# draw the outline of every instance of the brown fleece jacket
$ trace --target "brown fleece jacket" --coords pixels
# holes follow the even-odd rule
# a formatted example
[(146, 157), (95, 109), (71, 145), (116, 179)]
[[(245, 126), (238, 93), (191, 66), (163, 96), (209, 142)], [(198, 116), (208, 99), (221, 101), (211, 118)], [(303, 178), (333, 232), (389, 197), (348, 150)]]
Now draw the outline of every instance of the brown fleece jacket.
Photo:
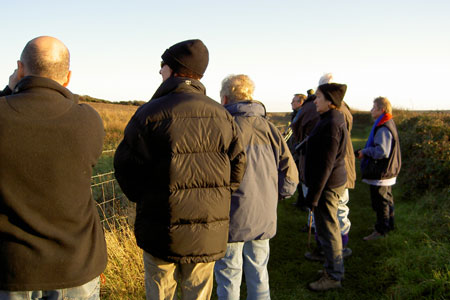
[(29, 76), (22, 79), (17, 85), (11, 95), (0, 98), (0, 290), (20, 291), (57, 289), (79, 286), (98, 276), (105, 268), (107, 259), (105, 241), (97, 210), (90, 192), (92, 168), (101, 154), (104, 135), (104, 131), (101, 119), (94, 109), (87, 105), (78, 103), (78, 98), (56, 82), (46, 78)]

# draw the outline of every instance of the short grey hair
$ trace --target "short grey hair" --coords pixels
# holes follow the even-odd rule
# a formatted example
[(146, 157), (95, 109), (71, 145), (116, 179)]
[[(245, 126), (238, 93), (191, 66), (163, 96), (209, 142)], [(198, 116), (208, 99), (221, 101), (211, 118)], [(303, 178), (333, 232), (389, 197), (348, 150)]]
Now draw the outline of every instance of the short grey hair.
[(319, 81), (319, 86), (325, 84), (334, 82), (333, 81), (333, 74), (331, 73), (324, 73), (326, 74), (322, 75)]
[(385, 97), (380, 96), (376, 98), (375, 98), (373, 102), (375, 103), (378, 109), (383, 109), (385, 113), (393, 114), (392, 113), (392, 107), (390, 101)]
[(237, 75), (230, 75), (223, 79), (220, 94), (221, 97), (226, 96), (229, 102), (232, 103), (247, 100), (253, 100), (253, 94), (255, 87), (254, 83), (249, 76), (242, 74)]

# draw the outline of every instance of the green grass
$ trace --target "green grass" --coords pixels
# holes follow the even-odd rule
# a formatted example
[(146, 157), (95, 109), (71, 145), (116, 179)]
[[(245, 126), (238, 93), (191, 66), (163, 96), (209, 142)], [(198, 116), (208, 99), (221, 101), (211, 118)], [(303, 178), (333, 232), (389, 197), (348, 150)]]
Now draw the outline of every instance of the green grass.
[[(271, 255), (269, 263), (270, 286), (272, 299), (450, 299), (450, 245), (449, 241), (450, 207), (450, 198), (447, 194), (429, 194), (412, 200), (402, 198), (405, 187), (396, 184), (393, 188), (396, 206), (396, 223), (397, 229), (385, 238), (365, 243), (361, 238), (371, 232), (375, 221), (375, 215), (371, 207), (368, 185), (361, 182), (358, 162), (357, 169), (358, 176), (356, 188), (350, 191), (350, 219), (352, 223), (349, 246), (353, 251), (353, 255), (345, 260), (345, 278), (342, 289), (320, 293), (310, 292), (306, 284), (318, 278), (317, 271), (322, 268), (320, 263), (307, 261), (304, 257), (307, 247), (307, 234), (299, 231), (306, 224), (307, 214), (296, 209), (290, 204), (296, 201), (292, 198), (280, 203), (278, 210), (278, 234), (271, 241)], [(354, 149), (363, 147), (371, 128), (371, 120), (365, 115), (356, 114), (352, 136)], [(406, 177), (412, 174), (401, 174)]]
[[(318, 278), (317, 271), (322, 268), (320, 263), (307, 261), (304, 257), (307, 247), (307, 233), (303, 233), (299, 230), (306, 224), (307, 214), (292, 207), (295, 197), (280, 202), (278, 209), (278, 233), (271, 241), (271, 253), (269, 263), (270, 286), (272, 299), (408, 299), (450, 299), (450, 190), (439, 192), (430, 192), (422, 196), (404, 197), (408, 189), (407, 180), (401, 180), (404, 184), (396, 184), (393, 189), (395, 198), (396, 218), (396, 229), (385, 238), (365, 243), (361, 238), (371, 232), (375, 221), (375, 214), (372, 210), (370, 202), (369, 187), (360, 181), (359, 162), (357, 162), (358, 177), (355, 190), (350, 190), (350, 219), (352, 223), (348, 247), (353, 250), (353, 255), (345, 260), (345, 278), (342, 289), (319, 293), (307, 290), (307, 284)], [(143, 299), (143, 273), (141, 267), (135, 271), (119, 275), (115, 281), (109, 281), (110, 288), (104, 286), (104, 291), (110, 291), (109, 295), (117, 293), (114, 288), (124, 292), (118, 299)], [(363, 147), (371, 129), (372, 121), (368, 113), (355, 113), (354, 118), (354, 128), (352, 134), (354, 149)], [(110, 247), (110, 262), (116, 261), (113, 255), (121, 248), (120, 244), (134, 244), (134, 240), (127, 238), (117, 245)], [(104, 158), (98, 170), (107, 170), (106, 166), (112, 163), (112, 158)], [(126, 288), (129, 281), (139, 281), (141, 287)], [(241, 288), (241, 300), (246, 298), (245, 282)], [(119, 261), (109, 268), (110, 273), (114, 265), (129, 265)], [(406, 178), (415, 174), (400, 173)], [(217, 299), (214, 289), (212, 299)], [(132, 259), (141, 259), (139, 254)], [(128, 268), (117, 268), (117, 270), (128, 270)], [(101, 299), (112, 299), (106, 295)], [(135, 249), (126, 251), (139, 251)]]

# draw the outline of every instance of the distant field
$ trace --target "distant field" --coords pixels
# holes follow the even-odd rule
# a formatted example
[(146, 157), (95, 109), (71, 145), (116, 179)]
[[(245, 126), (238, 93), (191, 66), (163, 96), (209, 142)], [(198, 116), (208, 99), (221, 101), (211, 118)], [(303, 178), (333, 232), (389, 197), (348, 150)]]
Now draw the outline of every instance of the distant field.
[(106, 103), (84, 102), (93, 107), (100, 115), (103, 121), (106, 133), (104, 145), (104, 150), (112, 150), (116, 148), (118, 144), (122, 139), (125, 127), (137, 109), (138, 106), (113, 104)]
[[(106, 132), (104, 150), (110, 150), (115, 149), (122, 138), (125, 127), (139, 106), (107, 103), (87, 102), (83, 102), (93, 107), (100, 115), (103, 121)], [(272, 113), (268, 112), (267, 115), (270, 121), (274, 123), (282, 132), (288, 124), (290, 116), (290, 112), (278, 112)]]

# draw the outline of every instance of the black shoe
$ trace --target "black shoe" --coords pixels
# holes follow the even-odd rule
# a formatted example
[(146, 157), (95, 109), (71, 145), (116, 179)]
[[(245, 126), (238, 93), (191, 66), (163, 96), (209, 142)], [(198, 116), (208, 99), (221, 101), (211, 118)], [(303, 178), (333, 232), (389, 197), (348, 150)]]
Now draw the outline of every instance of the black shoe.
[(352, 255), (352, 250), (349, 248), (343, 248), (342, 251), (342, 255), (344, 259)]
[(313, 251), (309, 252), (307, 252), (304, 254), (305, 258), (311, 261), (315, 261), (324, 262), (325, 260), (324, 252), (320, 250), (317, 248), (316, 247)]

